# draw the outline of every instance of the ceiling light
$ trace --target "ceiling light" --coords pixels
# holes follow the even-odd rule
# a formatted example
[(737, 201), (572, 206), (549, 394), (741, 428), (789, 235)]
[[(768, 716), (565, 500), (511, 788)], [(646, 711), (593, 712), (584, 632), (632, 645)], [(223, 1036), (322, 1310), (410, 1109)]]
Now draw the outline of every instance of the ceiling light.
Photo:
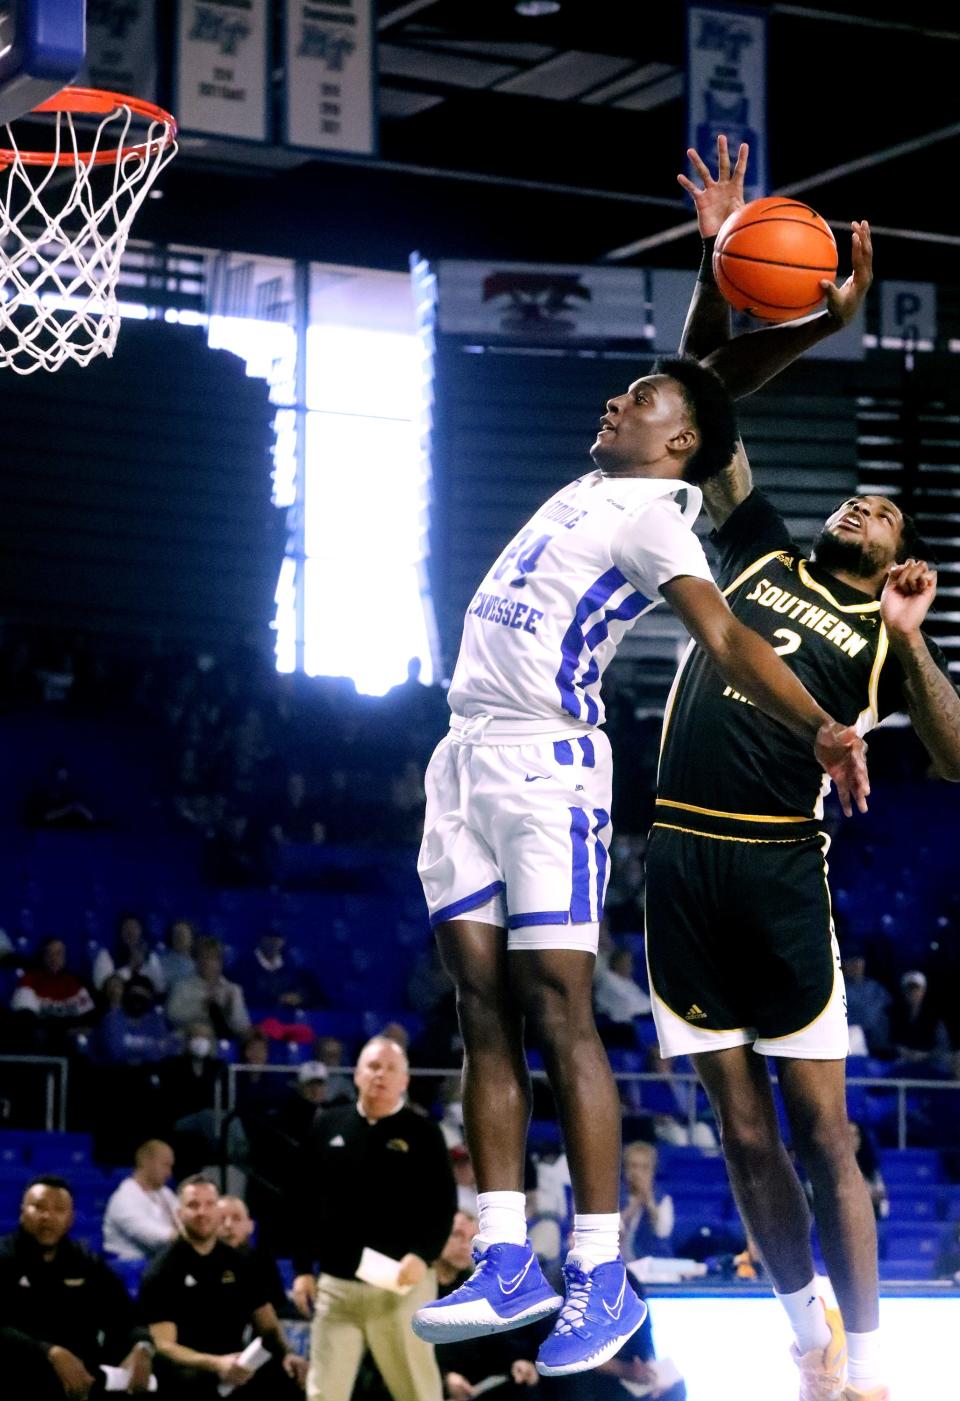
[(516, 13), (524, 17), (540, 17), (557, 13), (561, 8), (560, 0), (518, 0), (514, 7)]

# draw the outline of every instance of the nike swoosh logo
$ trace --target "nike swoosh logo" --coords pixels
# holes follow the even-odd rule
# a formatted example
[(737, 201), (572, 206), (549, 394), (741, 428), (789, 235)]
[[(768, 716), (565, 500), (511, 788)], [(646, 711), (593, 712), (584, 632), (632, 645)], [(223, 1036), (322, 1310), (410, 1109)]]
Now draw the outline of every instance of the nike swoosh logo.
[(533, 1262), (532, 1255), (522, 1270), (511, 1281), (505, 1281), (501, 1275), (497, 1275), (498, 1283), (503, 1294), (508, 1295), (514, 1294), (526, 1276)]
[(623, 1281), (616, 1305), (612, 1308), (603, 1300), (603, 1306), (609, 1317), (615, 1321), (619, 1321), (622, 1311), (625, 1297), (626, 1281), (625, 1273)]
[(532, 775), (534, 776), (527, 775), (524, 781), (528, 783), (541, 779), (546, 777), (542, 775)]

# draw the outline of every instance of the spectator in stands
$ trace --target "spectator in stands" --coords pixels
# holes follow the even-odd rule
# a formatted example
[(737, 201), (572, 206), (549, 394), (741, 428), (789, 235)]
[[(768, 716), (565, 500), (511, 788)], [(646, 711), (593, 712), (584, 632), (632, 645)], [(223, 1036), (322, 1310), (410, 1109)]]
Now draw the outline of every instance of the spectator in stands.
[(607, 1045), (631, 1049), (637, 1045), (635, 1018), (650, 1016), (651, 1008), (650, 998), (633, 978), (633, 954), (629, 948), (618, 948), (611, 952), (607, 968), (597, 967), (594, 986), (594, 998), (601, 1034)]
[(621, 1228), (624, 1260), (630, 1261), (650, 1255), (670, 1255), (672, 1251), (672, 1236), (674, 1221), (674, 1209), (671, 1196), (657, 1193), (655, 1182), (658, 1155), (654, 1145), (643, 1142), (635, 1142), (625, 1145), (623, 1152), (623, 1167), (627, 1198), (621, 1214)]
[(314, 1061), (319, 1061), (326, 1066), (328, 1074), (324, 1102), (327, 1108), (354, 1101), (352, 1078), (352, 1069), (344, 1064), (345, 1050), (343, 1042), (337, 1037), (325, 1035), (317, 1038), (314, 1047)]
[(286, 780), (284, 796), (269, 815), (268, 824), (271, 839), (278, 845), (294, 843), (307, 844), (322, 844), (326, 839), (325, 826), (319, 819), (316, 805), (309, 793), (305, 776), (301, 771), (290, 771)]
[(0, 1320), (19, 1345), (12, 1358), (4, 1348), (4, 1360), (19, 1369), (12, 1375), (6, 1369), (2, 1378), (3, 1392), (15, 1401), (26, 1396), (86, 1398), (103, 1365), (123, 1367), (129, 1374), (129, 1390), (145, 1390), (151, 1374), (153, 1349), (147, 1332), (137, 1325), (132, 1303), (119, 1277), (99, 1258), (69, 1237), (74, 1215), (72, 1194), (68, 1182), (54, 1175), (35, 1178), (27, 1187), (22, 1202), (18, 1231), (0, 1240)]
[[(471, 1401), (477, 1387), (488, 1378), (503, 1377), (510, 1379), (496, 1388), (498, 1397), (519, 1397), (524, 1389), (538, 1385), (540, 1379), (533, 1360), (538, 1349), (540, 1337), (528, 1327), (492, 1337), (443, 1344), (436, 1347), (436, 1358), (442, 1377), (445, 1396), (451, 1401)], [(454, 1218), (450, 1234), (435, 1265), (439, 1297), (444, 1297), (462, 1284), (473, 1270), (472, 1241), (477, 1229), (477, 1217), (459, 1210)]]
[(947, 1031), (935, 1008), (927, 999), (928, 986), (925, 974), (918, 970), (911, 970), (903, 974), (900, 983), (900, 992), (892, 1007), (890, 1015), (890, 1039), (896, 1059), (915, 1070), (921, 1067), (937, 1070), (948, 1068), (952, 1049)]
[(192, 976), (196, 970), (193, 954), (195, 935), (194, 926), (187, 920), (179, 919), (170, 923), (166, 931), (165, 942), (156, 952), (160, 964), (164, 987), (169, 990), (182, 980)]
[[(175, 1040), (163, 1016), (156, 1007), (153, 985), (148, 978), (135, 975), (125, 983), (121, 981), (122, 991), (120, 1006), (111, 1008), (103, 1017), (94, 1037), (94, 1054), (106, 1064), (139, 1065), (155, 1063), (173, 1052)], [(111, 974), (107, 982), (122, 978), (122, 974)]]
[(94, 825), (97, 820), (90, 804), (73, 780), (66, 764), (57, 760), (46, 779), (37, 784), (29, 795), (24, 808), (24, 824), (30, 827), (80, 828)]
[[(362, 1049), (356, 1069), (357, 1105), (326, 1111), (317, 1117), (304, 1160), (305, 1205), (312, 1211), (295, 1253), (294, 1301), (306, 1317), (314, 1310), (307, 1392), (312, 1401), (348, 1401), (365, 1346), (370, 1350), (394, 1401), (441, 1401), (441, 1382), (432, 1348), (414, 1336), (410, 1323), (415, 1310), (435, 1295), (436, 1281), (429, 1264), (439, 1255), (449, 1235), (457, 1200), (444, 1140), (436, 1125), (404, 1104), (410, 1074), (404, 1051), (394, 1042), (375, 1038)], [(366, 1246), (396, 1261), (395, 1282), (412, 1288), (401, 1296), (354, 1278)], [(322, 1272), (318, 1281), (312, 1270), (318, 1258)]]
[(287, 960), (284, 953), (285, 936), (275, 929), (262, 934), (250, 956), (238, 964), (235, 970), (237, 981), (242, 987), (249, 1005), (264, 1012), (317, 1007), (319, 1000), (316, 980), (310, 970), (297, 967)]
[(269, 1069), (270, 1051), (270, 1040), (261, 1028), (254, 1027), (242, 1038), (239, 1062), (246, 1070), (236, 1078), (236, 1105), (246, 1124), (263, 1116), (273, 1115), (284, 1105), (288, 1092), (288, 1086), (283, 1076)]
[(157, 994), (164, 992), (165, 985), (161, 963), (156, 952), (150, 948), (145, 936), (143, 922), (137, 915), (127, 913), (120, 916), (117, 926), (117, 933), (113, 953), (104, 947), (99, 950), (94, 960), (91, 976), (94, 988), (99, 989), (108, 976), (115, 973), (126, 980), (135, 975), (149, 978)]
[(222, 1095), (225, 1081), (224, 1067), (218, 1056), (218, 1047), (211, 1024), (199, 1021), (187, 1028), (183, 1053), (163, 1061), (159, 1068), (161, 1120), (175, 1137), (178, 1158), (191, 1172), (215, 1159), (219, 1145), (214, 1113), (218, 1092)]
[(130, 1261), (150, 1258), (176, 1238), (178, 1230), (177, 1197), (167, 1185), (173, 1172), (175, 1159), (172, 1148), (162, 1140), (152, 1139), (140, 1145), (135, 1153), (133, 1173), (120, 1184), (109, 1198), (104, 1216), (103, 1235), (105, 1251), (120, 1260)]
[[(149, 1325), (157, 1351), (157, 1375), (177, 1398), (216, 1398), (218, 1384), (242, 1388), (245, 1400), (293, 1397), (302, 1385), (307, 1364), (289, 1350), (262, 1278), (253, 1261), (218, 1238), (221, 1222), (217, 1188), (211, 1179), (195, 1176), (183, 1180), (178, 1191), (180, 1237), (150, 1263), (142, 1281), (139, 1299), (140, 1312)], [(271, 1357), (256, 1371), (239, 1362), (248, 1328), (252, 1328)]]
[(295, 1311), (291, 1312), (291, 1306), (276, 1262), (272, 1255), (254, 1242), (255, 1223), (243, 1198), (226, 1194), (219, 1199), (220, 1218), (219, 1239), (241, 1253), (260, 1272), (262, 1283), (261, 1287), (279, 1317), (296, 1316)]
[(882, 983), (866, 975), (866, 960), (864, 952), (858, 945), (844, 947), (842, 964), (848, 1008), (848, 1022), (851, 1027), (861, 1026), (869, 1053), (874, 1056), (881, 1056), (887, 1053), (890, 1042), (889, 1011), (892, 1000), (890, 993)]
[(304, 1145), (309, 1137), (318, 1112), (326, 1103), (328, 1073), (326, 1065), (320, 1060), (302, 1063), (298, 1070), (296, 1084), (286, 1090), (285, 1102), (281, 1105), (276, 1121), (277, 1130), (298, 1146)]
[(850, 1120), (849, 1127), (857, 1163), (869, 1190), (876, 1218), (885, 1219), (889, 1213), (889, 1202), (886, 1186), (881, 1171), (879, 1155), (876, 1145), (870, 1130), (856, 1121)]
[(51, 1050), (65, 1047), (66, 1034), (91, 1021), (95, 1008), (91, 993), (81, 980), (67, 968), (67, 950), (63, 940), (53, 937), (41, 943), (37, 964), (22, 975), (11, 1000), (11, 1009), (26, 1018), (34, 1018), (40, 1038)]
[(122, 1006), (127, 983), (117, 974), (111, 974), (104, 982), (98, 991), (95, 1001), (96, 1005), (96, 1016), (100, 1025), (110, 1013), (119, 1010)]
[(209, 1021), (219, 1039), (232, 1039), (240, 1036), (249, 1029), (250, 1021), (241, 987), (223, 976), (223, 945), (216, 939), (202, 938), (197, 940), (195, 952), (196, 971), (193, 975), (178, 982), (170, 994), (167, 1004), (167, 1015), (174, 1028), (182, 1029), (199, 1020)]

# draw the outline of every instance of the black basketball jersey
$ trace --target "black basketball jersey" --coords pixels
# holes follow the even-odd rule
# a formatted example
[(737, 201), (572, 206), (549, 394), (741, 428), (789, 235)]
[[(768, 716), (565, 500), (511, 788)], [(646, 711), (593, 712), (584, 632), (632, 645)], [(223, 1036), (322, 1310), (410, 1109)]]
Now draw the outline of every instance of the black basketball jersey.
[[(777, 510), (756, 490), (738, 506), (713, 537), (719, 552), (718, 580), (736, 617), (768, 640), (819, 703), (838, 721), (855, 725), (863, 734), (887, 715), (906, 708), (903, 668), (890, 652), (878, 602), (803, 557)], [(816, 832), (828, 783), (808, 743), (759, 710), (725, 682), (708, 655), (691, 642), (678, 671), (667, 703), (661, 749), (656, 816), (657, 824), (746, 839), (795, 839)], [(925, 638), (936, 664), (948, 675), (946, 660), (933, 642)]]

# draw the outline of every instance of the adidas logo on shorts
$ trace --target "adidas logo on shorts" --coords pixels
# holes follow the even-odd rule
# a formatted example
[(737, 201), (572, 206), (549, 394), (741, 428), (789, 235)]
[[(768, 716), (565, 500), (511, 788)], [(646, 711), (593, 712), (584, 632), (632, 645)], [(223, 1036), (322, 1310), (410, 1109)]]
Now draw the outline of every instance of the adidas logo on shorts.
[(689, 1021), (699, 1021), (707, 1019), (707, 1015), (698, 1005), (694, 1003), (685, 1015), (685, 1019)]

